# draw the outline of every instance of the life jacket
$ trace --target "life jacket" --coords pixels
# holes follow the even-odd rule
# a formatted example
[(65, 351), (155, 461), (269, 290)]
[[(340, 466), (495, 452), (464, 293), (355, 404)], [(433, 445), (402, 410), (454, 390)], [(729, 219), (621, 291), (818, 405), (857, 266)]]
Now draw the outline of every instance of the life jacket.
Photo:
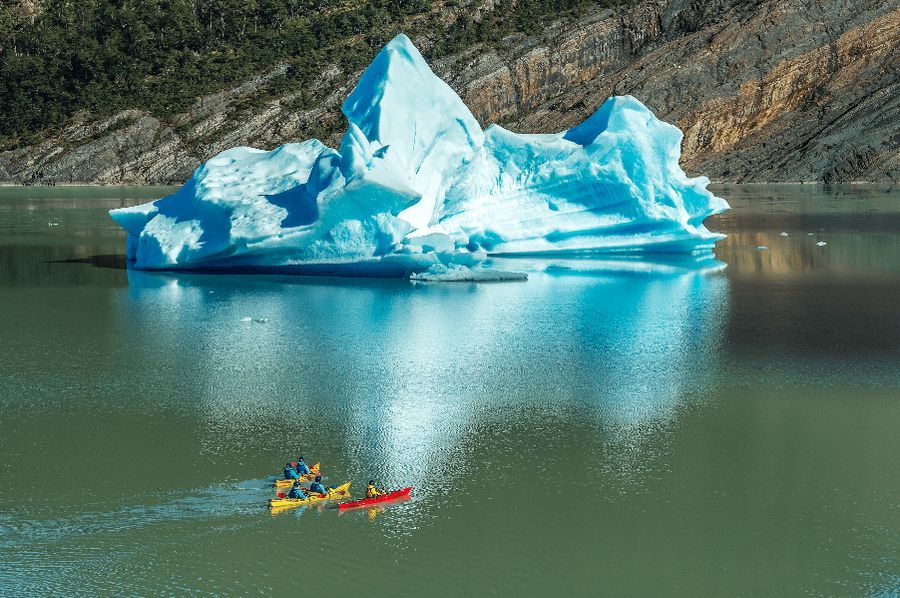
[(310, 492), (317, 492), (323, 494), (327, 493), (327, 490), (323, 484), (319, 482), (313, 482), (310, 486)]
[(292, 488), (288, 494), (288, 498), (297, 499), (305, 499), (306, 497), (300, 488)]
[(303, 475), (309, 474), (311, 470), (305, 462), (299, 461), (296, 465), (296, 473)]
[(380, 493), (374, 485), (367, 485), (366, 492), (366, 498), (374, 498), (379, 497)]
[(283, 473), (284, 475), (284, 479), (296, 479), (298, 476), (296, 472), (293, 468), (285, 467)]

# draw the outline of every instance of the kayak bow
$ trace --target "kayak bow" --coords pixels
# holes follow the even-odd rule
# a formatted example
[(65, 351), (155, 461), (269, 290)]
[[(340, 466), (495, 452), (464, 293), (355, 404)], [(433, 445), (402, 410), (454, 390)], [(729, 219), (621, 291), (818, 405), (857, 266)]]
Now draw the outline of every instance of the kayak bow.
[(268, 505), (270, 509), (279, 509), (290, 508), (314, 504), (319, 502), (349, 498), (349, 488), (352, 482), (348, 482), (344, 484), (329, 490), (327, 494), (314, 493), (305, 499), (278, 498), (268, 500)]
[(358, 507), (363, 507), (393, 500), (400, 498), (407, 497), (411, 494), (412, 486), (398, 490), (389, 492), (383, 495), (377, 497), (341, 503), (338, 509), (344, 509)]
[(320, 464), (318, 463), (310, 467), (311, 473), (309, 474), (300, 475), (298, 479), (280, 479), (276, 476), (273, 486), (277, 488), (291, 487), (295, 481), (301, 481), (301, 482), (314, 480), (315, 476), (320, 475)]

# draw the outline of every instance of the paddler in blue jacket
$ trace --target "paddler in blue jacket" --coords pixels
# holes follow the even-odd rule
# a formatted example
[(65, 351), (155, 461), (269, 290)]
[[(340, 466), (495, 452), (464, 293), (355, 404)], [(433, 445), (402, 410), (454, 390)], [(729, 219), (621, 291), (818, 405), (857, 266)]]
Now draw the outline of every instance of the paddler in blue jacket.
[(312, 492), (316, 492), (322, 494), (327, 494), (328, 491), (324, 484), (321, 483), (322, 477), (317, 475), (314, 482), (310, 486), (309, 490), (312, 494)]
[(299, 478), (298, 474), (291, 463), (287, 463), (284, 469), (283, 474), (285, 480), (295, 479), (295, 480)]
[(307, 497), (305, 493), (298, 480), (294, 482), (293, 486), (288, 494), (288, 498), (295, 499), (306, 499)]
[(296, 464), (296, 473), (299, 475), (307, 475), (311, 473), (309, 466), (304, 462), (304, 457), (300, 456)]

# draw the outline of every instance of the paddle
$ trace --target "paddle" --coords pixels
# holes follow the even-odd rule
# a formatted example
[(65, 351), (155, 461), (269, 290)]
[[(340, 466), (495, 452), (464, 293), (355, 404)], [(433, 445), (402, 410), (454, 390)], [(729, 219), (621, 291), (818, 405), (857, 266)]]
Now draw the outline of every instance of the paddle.
[(280, 499), (284, 499), (286, 498), (286, 494), (282, 492), (278, 492), (276, 496)]

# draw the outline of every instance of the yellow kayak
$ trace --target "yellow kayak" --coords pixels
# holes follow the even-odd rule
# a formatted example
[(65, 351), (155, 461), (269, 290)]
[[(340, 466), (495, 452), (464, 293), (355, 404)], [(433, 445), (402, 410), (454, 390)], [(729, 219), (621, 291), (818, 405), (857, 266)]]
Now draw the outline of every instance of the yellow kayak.
[(280, 509), (305, 506), (325, 501), (338, 500), (350, 497), (349, 488), (352, 482), (348, 482), (333, 489), (329, 489), (328, 494), (321, 494), (315, 493), (309, 496), (305, 499), (277, 498), (268, 500), (268, 505), (270, 509)]
[(281, 479), (275, 478), (274, 487), (279, 488), (290, 488), (296, 480), (302, 481), (313, 481), (316, 475), (320, 475), (320, 463), (317, 463), (310, 467), (311, 473), (299, 476), (297, 479)]

